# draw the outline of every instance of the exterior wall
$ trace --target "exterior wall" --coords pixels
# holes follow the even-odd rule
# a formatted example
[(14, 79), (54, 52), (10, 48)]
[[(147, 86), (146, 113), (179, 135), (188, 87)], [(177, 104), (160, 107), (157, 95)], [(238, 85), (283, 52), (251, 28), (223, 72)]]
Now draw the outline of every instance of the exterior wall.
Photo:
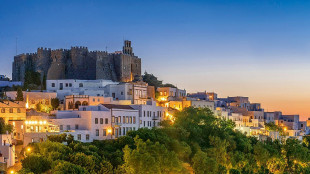
[(63, 79), (83, 79), (87, 80), (104, 79), (116, 81), (121, 81), (125, 82), (132, 81), (134, 76), (141, 76), (141, 59), (134, 55), (132, 51), (131, 42), (125, 40), (124, 45), (123, 52), (109, 53), (102, 51), (89, 51), (87, 47), (72, 47), (69, 49), (59, 49), (53, 50), (44, 48), (38, 48), (37, 53), (29, 54), (23, 54), (15, 56), (12, 66), (12, 76), (14, 81), (20, 81), (24, 82), (25, 72), (26, 69), (41, 73), (41, 77), (46, 76), (48, 80)]
[(160, 126), (159, 123), (164, 120), (165, 117), (168, 110), (168, 109), (164, 107), (156, 106), (156, 102), (152, 101), (153, 102), (148, 102), (148, 104), (146, 105), (131, 105), (134, 109), (139, 110), (139, 128), (145, 128), (143, 127), (149, 128), (156, 127)]
[(100, 96), (104, 96), (104, 89), (103, 89), (106, 85), (113, 84), (118, 84), (117, 82), (113, 82), (109, 80), (78, 80), (71, 79), (67, 80), (47, 80), (47, 91), (50, 92), (56, 92), (57, 94), (57, 98), (61, 99), (59, 100), (64, 100), (65, 96), (70, 95), (81, 95)]
[[(23, 91), (24, 102), (29, 104), (27, 109), (35, 109), (37, 104), (39, 103), (48, 107), (51, 107), (51, 99), (57, 97), (57, 93), (53, 92), (27, 92)], [(17, 96), (17, 91), (9, 91), (5, 93), (7, 94), (7, 96), (11, 99), (15, 100)]]
[(12, 135), (10, 134), (0, 134), (0, 140), (1, 144), (0, 147), (0, 151), (3, 157), (7, 159), (4, 161), (2, 161), (7, 163), (7, 167), (13, 166), (15, 163), (15, 145), (12, 145)]
[(109, 98), (105, 99), (105, 98), (100, 96), (96, 97), (98, 96), (79, 95), (70, 95), (65, 97), (64, 106), (65, 106), (64, 110), (79, 109), (79, 106), (93, 106), (97, 105), (102, 104), (108, 101)]
[(17, 86), (21, 86), (24, 84), (20, 81), (1, 81), (0, 79), (0, 87), (10, 87)]
[(25, 120), (26, 118), (26, 110), (25, 105), (27, 105), (23, 102), (19, 102), (3, 101), (4, 102), (0, 102), (0, 117), (4, 118), (4, 119), (7, 123), (10, 120)]
[(105, 92), (105, 95), (111, 97), (115, 100), (131, 100), (131, 103), (134, 104), (146, 104), (148, 98), (147, 91), (147, 85), (146, 83), (140, 84), (142, 83), (119, 83), (121, 84), (108, 85), (104, 88)]
[(164, 100), (172, 100), (179, 99), (185, 97), (186, 97), (186, 90), (182, 90), (177, 88), (167, 87), (160, 87), (156, 89), (159, 93), (159, 99)]

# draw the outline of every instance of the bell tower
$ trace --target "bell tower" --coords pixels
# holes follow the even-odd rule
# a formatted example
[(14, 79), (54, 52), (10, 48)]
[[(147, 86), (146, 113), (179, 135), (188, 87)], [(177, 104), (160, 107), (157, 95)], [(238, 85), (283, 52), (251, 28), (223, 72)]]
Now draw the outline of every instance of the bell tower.
[(125, 40), (124, 43), (123, 50), (123, 54), (126, 54), (133, 55), (133, 53), (131, 45), (131, 41), (127, 40)]

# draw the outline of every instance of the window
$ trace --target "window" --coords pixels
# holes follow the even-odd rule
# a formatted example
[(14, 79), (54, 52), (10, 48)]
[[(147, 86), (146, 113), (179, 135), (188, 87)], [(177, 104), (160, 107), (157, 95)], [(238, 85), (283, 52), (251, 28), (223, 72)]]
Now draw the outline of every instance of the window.
[(79, 83), (79, 87), (83, 87), (83, 83)]
[(86, 141), (90, 140), (89, 139), (89, 134), (86, 134)]
[(51, 86), (54, 87), (55, 87), (55, 83), (52, 83)]
[(98, 124), (98, 118), (95, 118), (95, 124)]
[(63, 130), (63, 125), (60, 125), (60, 130)]
[(100, 124), (103, 124), (103, 118), (100, 118)]
[(132, 116), (130, 116), (130, 124), (132, 124), (133, 120), (132, 121)]
[(120, 127), (119, 129), (119, 135), (123, 135), (121, 133), (122, 129)]
[(78, 134), (77, 137), (78, 140), (81, 140), (81, 134)]
[(83, 111), (86, 111), (86, 107), (83, 107)]
[(107, 130), (105, 129), (103, 129), (103, 136), (107, 136), (106, 135)]
[(123, 95), (123, 91), (122, 90), (121, 95)]
[(17, 108), (17, 113), (21, 113), (21, 112), (20, 108)]
[(72, 83), (69, 83), (69, 87), (72, 87)]
[(303, 127), (303, 124), (301, 124), (301, 127)]
[(9, 111), (11, 113), (13, 113), (13, 108), (10, 108)]
[(144, 118), (146, 114), (145, 115), (145, 110), (143, 116), (144, 114)]
[(124, 126), (123, 129), (123, 135), (126, 135), (125, 128)]
[(75, 126), (76, 131), (77, 130), (79, 129), (79, 125), (77, 123)]
[(2, 108), (1, 111), (1, 113), (5, 113), (5, 108)]
[(67, 130), (70, 130), (70, 125), (67, 125)]
[(115, 93), (112, 93), (112, 98), (116, 99), (115, 98)]
[(145, 126), (145, 120), (144, 122), (144, 128)]
[(99, 129), (96, 129), (96, 136), (99, 136)]
[(105, 124), (108, 124), (108, 118), (105, 118)]
[(123, 122), (125, 125), (126, 121), (125, 116), (123, 116)]
[(119, 123), (121, 123), (121, 117), (120, 115), (118, 119)]
[(68, 83), (66, 83), (65, 86), (68, 87)]
[(115, 118), (116, 117), (112, 116), (112, 123), (115, 123)]
[(133, 124), (137, 123), (136, 122), (136, 117), (133, 117)]
[(93, 98), (93, 102), (95, 102), (95, 98)]

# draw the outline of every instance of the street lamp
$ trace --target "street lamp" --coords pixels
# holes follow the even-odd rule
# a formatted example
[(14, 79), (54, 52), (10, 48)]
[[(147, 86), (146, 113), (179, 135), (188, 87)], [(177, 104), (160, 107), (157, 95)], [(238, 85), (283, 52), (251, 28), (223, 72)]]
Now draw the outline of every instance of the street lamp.
[(11, 170), (10, 173), (13, 174), (14, 174), (14, 170)]
[(107, 131), (109, 135), (110, 133), (111, 140), (112, 138), (112, 129), (110, 127)]

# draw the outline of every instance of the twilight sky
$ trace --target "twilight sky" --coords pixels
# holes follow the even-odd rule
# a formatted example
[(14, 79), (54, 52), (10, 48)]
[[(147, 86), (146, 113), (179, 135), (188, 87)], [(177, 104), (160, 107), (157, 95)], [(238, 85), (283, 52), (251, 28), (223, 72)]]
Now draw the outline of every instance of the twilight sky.
[(38, 47), (61, 48), (69, 48), (73, 46), (86, 46), (91, 50), (105, 50), (107, 46), (109, 52), (121, 50), (123, 39), (131, 39), (135, 54), (142, 58), (143, 70), (154, 74), (167, 83), (173, 83), (189, 92), (204, 91), (216, 91), (220, 97), (233, 96), (249, 96), (252, 102), (261, 102), (263, 107), (268, 111), (281, 110), (286, 114), (299, 114), (306, 118), (310, 115), (310, 0), (217, 0), (210, 1), (180, 0), (170, 1), (126, 0), (122, 1), (114, 0), (108, 1), (56, 0), (50, 1), (34, 0), (0, 0), (0, 74), (11, 76), (11, 68), (16, 49), (16, 36), (18, 40), (18, 53), (35, 52)]

